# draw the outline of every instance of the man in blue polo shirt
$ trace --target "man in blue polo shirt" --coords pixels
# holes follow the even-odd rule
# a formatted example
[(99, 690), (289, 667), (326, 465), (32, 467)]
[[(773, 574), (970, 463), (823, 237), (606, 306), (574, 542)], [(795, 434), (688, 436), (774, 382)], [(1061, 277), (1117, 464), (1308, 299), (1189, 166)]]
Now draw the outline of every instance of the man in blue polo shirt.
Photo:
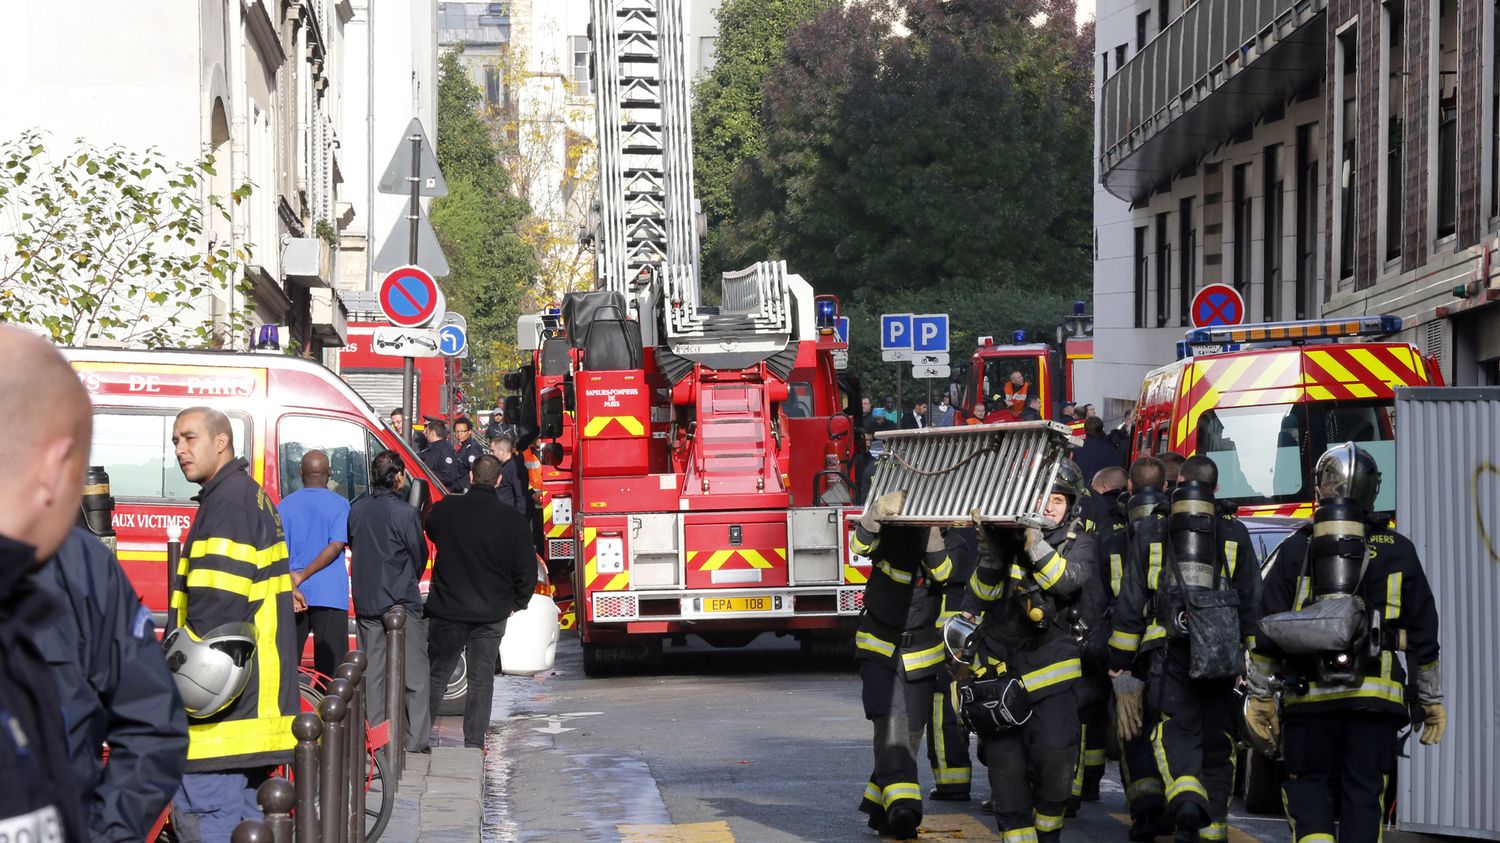
[(349, 576), (344, 560), (350, 505), (342, 496), (328, 489), (330, 466), (326, 452), (312, 449), (302, 457), (300, 468), (303, 487), (285, 498), (278, 507), (286, 537), (296, 609), (297, 653), (303, 653), (309, 633), (314, 636), (314, 666), (317, 671), (331, 677), (348, 651)]

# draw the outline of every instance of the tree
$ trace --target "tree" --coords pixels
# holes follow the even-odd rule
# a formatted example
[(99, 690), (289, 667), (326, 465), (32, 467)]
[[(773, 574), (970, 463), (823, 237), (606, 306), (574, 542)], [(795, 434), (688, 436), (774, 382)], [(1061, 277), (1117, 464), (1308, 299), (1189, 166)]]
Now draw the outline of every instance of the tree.
[[(251, 193), (247, 183), (223, 198), (206, 192), (207, 179), (215, 174), (213, 156), (189, 163), (171, 163), (156, 150), (135, 151), (118, 146), (94, 147), (81, 141), (66, 155), (51, 155), (41, 133), (27, 132), (0, 145), (0, 275), (0, 322), (39, 328), (61, 345), (82, 345), (105, 341), (140, 347), (218, 346), (228, 332), (243, 332), (249, 326), (251, 284), (243, 274), (249, 251), (212, 238), (213, 222), (228, 219), (227, 202), (239, 202)], [(229, 303), (227, 315), (214, 319), (214, 297)]]
[(509, 192), (509, 181), (488, 125), (479, 112), (484, 99), (458, 60), (457, 51), (442, 55), (439, 74), (437, 158), (449, 187), (449, 196), (433, 201), (431, 219), (452, 271), (441, 283), (450, 308), (467, 316), (471, 358), (475, 366), (513, 361), (516, 354), (515, 326), (524, 294), (532, 285), (537, 272), (536, 260), (517, 232), (529, 212), (525, 202)]

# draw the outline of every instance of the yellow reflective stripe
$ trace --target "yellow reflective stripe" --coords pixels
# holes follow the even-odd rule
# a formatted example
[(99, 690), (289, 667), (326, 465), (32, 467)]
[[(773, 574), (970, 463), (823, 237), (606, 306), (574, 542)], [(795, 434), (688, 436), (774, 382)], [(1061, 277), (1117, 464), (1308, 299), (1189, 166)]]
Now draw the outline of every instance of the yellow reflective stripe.
[(944, 646), (940, 643), (935, 646), (924, 650), (902, 653), (902, 661), (905, 669), (909, 671), (918, 670), (939, 664), (944, 660)]
[(1143, 796), (1154, 795), (1163, 795), (1164, 789), (1161, 780), (1154, 778), (1144, 778), (1131, 781), (1126, 787), (1127, 800), (1132, 803)]
[(1147, 579), (1147, 588), (1153, 590), (1158, 589), (1162, 560), (1162, 545), (1158, 542), (1154, 542), (1149, 545)]
[(941, 564), (935, 568), (928, 567), (928, 570), (934, 580), (945, 583), (952, 573), (953, 567), (950, 559), (945, 555)]
[(1299, 695), (1288, 693), (1284, 694), (1284, 701), (1288, 706), (1313, 702), (1354, 699), (1375, 699), (1405, 706), (1404, 689), (1400, 684), (1380, 677), (1366, 676), (1360, 686), (1352, 689), (1341, 685), (1329, 686), (1311, 685), (1307, 693)]
[(1039, 832), (1048, 832), (1057, 831), (1061, 829), (1063, 825), (1063, 816), (1059, 815), (1049, 815), (1036, 811), (1034, 813), (1035, 829)]
[(1165, 628), (1154, 622), (1150, 622), (1148, 626), (1143, 642), (1149, 642), (1166, 638), (1166, 633)]
[(1137, 651), (1141, 642), (1141, 635), (1117, 630), (1113, 630), (1108, 641), (1108, 646), (1114, 649), (1129, 653), (1133, 653)]
[(1227, 568), (1231, 578), (1236, 571), (1239, 543), (1233, 540), (1226, 540), (1224, 544), (1224, 552), (1227, 564)]
[(978, 570), (970, 577), (969, 588), (976, 596), (985, 601), (992, 601), (998, 599), (1003, 591), (1003, 583), (998, 583), (992, 586), (985, 584), (979, 577)]
[(934, 768), (934, 780), (937, 785), (967, 785), (971, 784), (972, 775), (971, 768)]
[(1191, 793), (1200, 795), (1207, 799), (1206, 790), (1200, 780), (1193, 776), (1184, 776), (1171, 780), (1166, 789), (1166, 796), (1169, 802), (1184, 793)]
[(1310, 596), (1310, 577), (1304, 576), (1298, 578), (1294, 599), (1293, 610), (1300, 610), (1303, 606), (1305, 602)]
[(921, 800), (921, 790), (917, 783), (899, 782), (886, 786), (883, 791), (884, 805), (888, 810), (896, 802), (902, 799)]
[(1123, 576), (1123, 562), (1121, 554), (1110, 554), (1110, 586), (1112, 595), (1118, 597), (1120, 592)]
[(878, 535), (875, 535), (868, 544), (861, 540), (857, 533), (851, 538), (850, 545), (851, 552), (855, 555), (864, 556), (870, 556), (878, 545), (879, 541)]
[(1401, 613), (1402, 587), (1403, 574), (1398, 571), (1389, 574), (1387, 579), (1384, 618), (1389, 621), (1398, 619)]
[(867, 782), (864, 794), (864, 799), (868, 800), (877, 804), (882, 804), (881, 790), (874, 782)]
[(189, 724), (190, 742), (187, 755), (188, 760), (197, 760), (284, 751), (294, 748), (297, 740), (291, 731), (293, 716), (276, 716), (207, 722), (192, 720)]
[[(285, 574), (269, 578), (258, 582), (233, 574), (211, 569), (197, 568), (188, 572), (185, 588), (210, 588), (227, 592), (244, 597), (251, 602), (260, 601), (283, 592), (290, 592), (292, 588), (290, 576)], [(265, 637), (266, 631), (262, 628), (258, 634)]]
[(887, 562), (882, 560), (875, 566), (878, 570), (886, 574), (889, 578), (898, 583), (904, 585), (908, 585), (912, 583), (913, 579), (912, 573), (893, 567)]
[(885, 656), (890, 656), (894, 654), (895, 648), (895, 643), (884, 641), (872, 633), (861, 631), (856, 634), (855, 643), (857, 648)]
[(288, 556), (287, 547), (284, 540), (264, 549), (257, 549), (253, 545), (236, 542), (226, 538), (209, 538), (195, 541), (190, 547), (186, 557), (196, 559), (211, 555), (221, 556), (261, 568), (265, 567)]
[(1022, 580), (1027, 572), (1018, 564), (1013, 564), (1010, 569), (1010, 579), (1015, 580)]
[(1066, 571), (1067, 561), (1060, 553), (1054, 553), (1050, 559), (1036, 572), (1036, 582), (1044, 589), (1050, 588), (1060, 580)]
[(1199, 836), (1201, 840), (1223, 841), (1228, 839), (1228, 827), (1227, 823), (1217, 822), (1211, 822), (1207, 827), (1200, 829)]
[(1022, 684), (1029, 691), (1034, 692), (1069, 680), (1081, 678), (1082, 672), (1080, 659), (1074, 658), (1057, 662), (1035, 671), (1027, 673), (1022, 676)]
[(1279, 660), (1253, 651), (1250, 654), (1251, 661), (1268, 676), (1276, 672), (1280, 668)]
[(1335, 843), (1335, 839), (1334, 835), (1327, 833), (1312, 833), (1296, 839), (1296, 843)]
[(597, 416), (590, 419), (583, 429), (582, 435), (587, 438), (595, 437), (601, 435), (611, 422), (617, 422), (628, 434), (636, 436), (643, 435), (645, 431), (644, 426), (640, 420), (632, 416)]
[(1002, 838), (1003, 843), (1038, 843), (1037, 830), (1033, 827), (1026, 827), (1018, 829), (1006, 830), (1002, 832)]
[(1084, 762), (1085, 766), (1104, 766), (1106, 762), (1106, 754), (1104, 750), (1100, 749), (1084, 750)]

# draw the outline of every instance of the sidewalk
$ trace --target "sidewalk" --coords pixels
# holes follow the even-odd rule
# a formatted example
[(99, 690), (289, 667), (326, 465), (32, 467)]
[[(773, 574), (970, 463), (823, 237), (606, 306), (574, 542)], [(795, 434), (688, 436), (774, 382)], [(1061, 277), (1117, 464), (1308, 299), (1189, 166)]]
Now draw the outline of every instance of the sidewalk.
[(408, 753), (394, 813), (381, 839), (385, 843), (475, 843), (481, 839), (483, 823), (484, 758), (482, 750), (462, 747), (462, 719), (458, 717), (438, 718), (437, 737), (430, 754)]

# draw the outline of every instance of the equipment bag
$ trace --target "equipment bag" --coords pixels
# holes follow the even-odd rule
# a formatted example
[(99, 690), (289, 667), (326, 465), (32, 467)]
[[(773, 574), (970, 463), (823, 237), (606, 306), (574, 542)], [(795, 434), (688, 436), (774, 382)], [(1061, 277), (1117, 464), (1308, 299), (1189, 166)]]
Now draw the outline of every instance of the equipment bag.
[(1345, 598), (1323, 599), (1301, 609), (1266, 616), (1260, 620), (1260, 632), (1265, 639), (1287, 655), (1307, 655), (1351, 651), (1365, 637), (1368, 621), (1368, 614), (1360, 597), (1353, 596)]
[[(1239, 621), (1239, 597), (1230, 584), (1226, 563), (1221, 552), (1215, 576), (1215, 588), (1210, 590), (1186, 589), (1170, 540), (1165, 548), (1170, 556), (1170, 570), (1177, 580), (1177, 587), (1182, 596), (1189, 643), (1189, 677), (1195, 679), (1215, 679), (1235, 677), (1244, 673), (1245, 656)], [(1222, 532), (1215, 526), (1215, 548), (1223, 548)]]
[(970, 731), (981, 737), (989, 737), (1023, 725), (1032, 716), (1032, 706), (1029, 694), (1018, 676), (1009, 670), (1002, 670), (997, 674), (980, 680), (971, 675), (957, 683), (957, 705), (961, 718)]

